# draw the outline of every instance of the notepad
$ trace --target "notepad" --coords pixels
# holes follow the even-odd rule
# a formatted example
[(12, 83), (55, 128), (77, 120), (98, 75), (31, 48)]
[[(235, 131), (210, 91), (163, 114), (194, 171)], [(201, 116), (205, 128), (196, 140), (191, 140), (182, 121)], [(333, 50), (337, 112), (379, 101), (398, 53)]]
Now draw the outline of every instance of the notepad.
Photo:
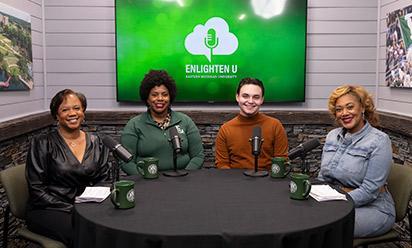
[(322, 201), (341, 200), (347, 200), (346, 195), (339, 192), (328, 185), (312, 185), (310, 193), (310, 196), (316, 200), (320, 202)]
[(105, 200), (110, 194), (110, 187), (96, 186), (94, 187), (87, 187), (81, 195), (76, 197), (75, 199), (75, 203), (92, 202), (101, 202)]

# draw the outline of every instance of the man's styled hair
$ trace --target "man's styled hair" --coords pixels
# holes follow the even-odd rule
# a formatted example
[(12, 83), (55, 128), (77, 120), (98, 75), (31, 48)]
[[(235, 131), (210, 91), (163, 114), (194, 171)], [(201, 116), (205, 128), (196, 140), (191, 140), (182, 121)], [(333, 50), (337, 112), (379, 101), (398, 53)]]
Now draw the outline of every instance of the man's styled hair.
[(260, 87), (262, 92), (262, 98), (264, 95), (264, 91), (265, 91), (263, 83), (259, 79), (247, 77), (248, 78), (243, 78), (239, 83), (236, 91), (239, 96), (240, 90), (244, 85), (246, 85), (251, 84), (256, 85)]

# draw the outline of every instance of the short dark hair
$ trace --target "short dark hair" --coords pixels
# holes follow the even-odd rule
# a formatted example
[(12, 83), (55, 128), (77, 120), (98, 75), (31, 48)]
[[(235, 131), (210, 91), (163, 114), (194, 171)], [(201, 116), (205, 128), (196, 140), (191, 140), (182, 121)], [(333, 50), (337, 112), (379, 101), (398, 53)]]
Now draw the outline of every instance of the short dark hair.
[(174, 100), (176, 96), (176, 85), (174, 79), (164, 70), (150, 70), (144, 77), (142, 81), (141, 80), (140, 91), (140, 97), (143, 103), (144, 102), (147, 106), (147, 100), (149, 96), (151, 89), (155, 87), (155, 86), (159, 86), (163, 85), (168, 89), (170, 98), (170, 102), (171, 104)]
[(82, 93), (76, 92), (70, 89), (66, 89), (59, 91), (52, 99), (50, 103), (50, 113), (52, 117), (56, 120), (57, 119), (56, 115), (57, 117), (58, 110), (60, 106), (68, 94), (69, 95), (74, 95), (78, 97), (81, 103), (83, 109), (83, 113), (86, 110), (87, 106), (87, 102), (86, 98)]
[(245, 85), (251, 84), (256, 85), (260, 87), (262, 92), (262, 97), (264, 96), (264, 92), (265, 92), (264, 86), (261, 80), (254, 78), (247, 77), (242, 79), (241, 80), (238, 85), (237, 90), (237, 95), (239, 95), (240, 91), (241, 88)]

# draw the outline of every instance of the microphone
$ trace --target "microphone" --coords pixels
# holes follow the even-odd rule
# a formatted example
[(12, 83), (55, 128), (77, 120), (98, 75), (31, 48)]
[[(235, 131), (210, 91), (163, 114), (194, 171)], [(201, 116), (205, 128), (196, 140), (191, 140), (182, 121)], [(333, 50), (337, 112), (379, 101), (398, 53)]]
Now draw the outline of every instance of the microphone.
[(173, 171), (167, 171), (163, 172), (163, 175), (170, 177), (179, 177), (188, 175), (188, 172), (183, 170), (178, 170), (177, 167), (177, 155), (182, 149), (181, 139), (180, 139), (177, 126), (174, 126), (169, 129), (169, 140), (172, 144), (173, 150)]
[(261, 135), (261, 127), (257, 126), (253, 128), (251, 140), (252, 148), (252, 153), (254, 156), (258, 156), (260, 154), (261, 142), (262, 142)]
[(110, 136), (104, 135), (102, 140), (104, 145), (109, 148), (110, 151), (124, 162), (128, 162), (132, 159), (133, 155), (123, 146), (112, 138)]
[(210, 28), (207, 33), (207, 35), (204, 39), (205, 44), (209, 49), (213, 49), (217, 47), (219, 39), (218, 38), (216, 35), (216, 33), (215, 29), (211, 28)]
[(182, 149), (181, 144), (181, 140), (178, 133), (176, 126), (173, 127), (169, 129), (169, 134), (170, 140), (172, 144), (173, 148), (176, 153), (180, 153), (181, 149)]
[(268, 172), (263, 170), (258, 171), (258, 157), (261, 151), (261, 146), (263, 142), (263, 140), (261, 137), (261, 128), (260, 126), (256, 126), (255, 128), (254, 126), (252, 133), (252, 137), (248, 140), (251, 144), (252, 148), (252, 153), (254, 156), (254, 170), (248, 170), (243, 172), (244, 175), (251, 177), (264, 177), (268, 175)]
[(314, 138), (316, 139), (312, 139), (304, 143), (300, 144), (295, 148), (290, 151), (288, 155), (289, 159), (291, 160), (303, 155), (304, 155), (317, 147), (321, 145), (318, 139)]

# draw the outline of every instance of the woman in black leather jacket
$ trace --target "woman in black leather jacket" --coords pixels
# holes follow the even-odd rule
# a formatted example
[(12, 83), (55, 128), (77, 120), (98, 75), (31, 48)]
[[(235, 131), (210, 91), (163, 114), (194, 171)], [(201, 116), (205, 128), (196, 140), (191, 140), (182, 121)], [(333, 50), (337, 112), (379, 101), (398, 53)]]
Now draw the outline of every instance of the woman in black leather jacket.
[(30, 230), (63, 242), (70, 248), (73, 240), (72, 211), (75, 198), (83, 192), (86, 186), (91, 186), (107, 178), (108, 172), (108, 156), (109, 150), (103, 145), (101, 140), (98, 136), (84, 132), (80, 128), (84, 118), (87, 102), (83, 94), (75, 92), (68, 88), (57, 93), (51, 101), (50, 106), (51, 115), (57, 120), (57, 129), (33, 138), (27, 155), (26, 176), (29, 188), (29, 199), (26, 214), (26, 222)]

